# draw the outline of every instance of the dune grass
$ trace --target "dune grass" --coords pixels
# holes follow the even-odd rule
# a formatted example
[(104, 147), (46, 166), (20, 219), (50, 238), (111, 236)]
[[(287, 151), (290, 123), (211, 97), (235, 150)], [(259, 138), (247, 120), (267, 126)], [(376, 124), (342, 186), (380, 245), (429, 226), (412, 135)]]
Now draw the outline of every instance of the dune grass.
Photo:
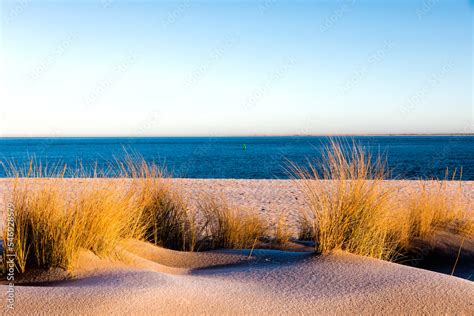
[(436, 234), (440, 232), (448, 232), (470, 238), (473, 238), (474, 230), (473, 214), (469, 214), (469, 207), (463, 194), (462, 182), (433, 180), (428, 182), (424, 181), (420, 181), (418, 191), (409, 194), (403, 202), (396, 218), (393, 222), (398, 224), (395, 229), (399, 232), (401, 247), (406, 250), (412, 249), (414, 240), (421, 240), (432, 244), (435, 240)]
[[(18, 270), (23, 273), (29, 265), (34, 265), (47, 268), (56, 266), (59, 267), (69, 268), (80, 246), (77, 230), (77, 226), (73, 216), (68, 216), (65, 211), (66, 206), (57, 189), (51, 184), (40, 189), (31, 191), (27, 185), (15, 184), (12, 196), (12, 202), (14, 206), (15, 213), (14, 220), (14, 241), (15, 263)], [(4, 235), (4, 240), (7, 240), (6, 235), (6, 229)]]
[(194, 251), (198, 250), (198, 242), (204, 228), (197, 224), (196, 215), (191, 212), (182, 196), (172, 189), (169, 184), (164, 183), (160, 178), (144, 178), (139, 180), (138, 186), (141, 188), (138, 193), (138, 204), (142, 211), (142, 224), (145, 228), (144, 239), (158, 245), (172, 249), (186, 251)]
[(237, 208), (230, 208), (224, 199), (202, 193), (198, 198), (197, 211), (190, 210), (182, 194), (172, 188), (169, 183), (165, 183), (160, 179), (146, 178), (142, 180), (139, 196), (140, 204), (143, 208), (143, 222), (146, 229), (144, 239), (161, 246), (172, 249), (186, 251), (195, 251), (222, 248), (243, 248), (252, 247), (266, 232), (267, 228), (262, 219), (257, 215), (253, 215)]
[[(72, 270), (81, 249), (89, 250), (101, 257), (107, 257), (115, 254), (121, 242), (130, 238), (143, 239), (157, 245), (176, 250), (191, 251), (223, 247), (228, 248), (242, 248), (251, 247), (267, 230), (260, 218), (231, 208), (222, 200), (208, 196), (202, 197), (200, 205), (201, 218), (198, 224), (197, 213), (190, 210), (184, 197), (163, 178), (163, 171), (155, 164), (147, 164), (144, 160), (128, 158), (123, 161), (116, 161), (115, 169), (117, 178), (105, 181), (95, 178), (96, 172), (89, 174), (82, 173), (87, 179), (71, 182), (69, 187), (65, 187), (64, 176), (67, 171), (67, 166), (53, 166), (47, 170), (32, 161), (25, 169), (19, 169), (13, 164), (8, 165), (13, 187), (10, 198), (14, 209), (16, 268), (21, 274), (30, 268), (41, 268), (46, 269), (57, 267)], [(3, 230), (3, 239), (7, 240), (7, 229)]]
[(304, 235), (313, 236), (316, 244), (316, 251), (323, 253), (338, 249), (345, 250), (355, 254), (389, 260), (394, 256), (397, 244), (393, 238), (386, 223), (390, 212), (389, 194), (380, 185), (387, 175), (385, 164), (379, 156), (374, 160), (370, 154), (362, 147), (355, 146), (350, 150), (332, 141), (323, 154), (323, 158), (318, 166), (311, 165), (309, 170), (296, 169), (297, 176), (302, 179), (303, 189), (306, 195), (310, 208), (310, 214), (302, 214), (302, 221), (304, 225)]
[(201, 194), (198, 198), (197, 211), (191, 211), (183, 194), (168, 182), (163, 181), (163, 171), (155, 165), (150, 165), (141, 159), (127, 159), (123, 162), (118, 163), (123, 176), (131, 177), (135, 181), (133, 185), (138, 191), (138, 204), (142, 211), (142, 222), (145, 229), (144, 239), (157, 245), (176, 250), (187, 251), (194, 251), (221, 248), (242, 248), (251, 247), (259, 238), (263, 237), (267, 229), (260, 217), (238, 209), (229, 207), (224, 198)]
[(402, 195), (382, 183), (388, 176), (386, 164), (379, 154), (375, 159), (364, 147), (354, 144), (348, 147), (333, 141), (326, 148), (318, 165), (311, 165), (309, 169), (294, 168), (295, 173), (300, 180), (309, 205), (309, 212), (301, 211), (300, 218), (300, 239), (312, 238), (315, 242), (317, 251), (323, 253), (339, 249), (356, 254), (392, 261), (402, 257), (414, 247), (414, 242), (419, 239), (428, 240), (433, 237), (435, 232), (446, 230), (473, 238), (472, 213), (469, 216), (460, 185), (454, 192), (447, 188), (447, 181), (421, 181), (419, 190)]
[(171, 184), (164, 181), (166, 174), (164, 169), (153, 163), (148, 163), (138, 154), (127, 154), (125, 159), (115, 161), (113, 169), (119, 170), (118, 175), (121, 178), (129, 178), (133, 179), (131, 186), (135, 189), (136, 195), (136, 207), (140, 209), (140, 220), (141, 226), (144, 230), (141, 238), (159, 246), (182, 251), (197, 251), (199, 246), (198, 242), (204, 228), (197, 225), (196, 215), (189, 210), (187, 203), (182, 194), (173, 188)]
[[(15, 266), (21, 274), (31, 267), (48, 269), (55, 267), (71, 270), (81, 249), (89, 250), (100, 256), (109, 256), (114, 253), (119, 243), (124, 239), (141, 237), (145, 230), (140, 220), (142, 210), (137, 203), (135, 186), (127, 186), (124, 180), (116, 179), (112, 182), (99, 181), (95, 178), (84, 181), (73, 181), (66, 185), (64, 178), (68, 171), (67, 166), (59, 163), (48, 166), (32, 159), (28, 165), (18, 166), (11, 162), (2, 163), (8, 175), (12, 177), (12, 190), (9, 201), (13, 207)], [(2, 237), (6, 240), (7, 230), (5, 226)], [(2, 256), (6, 256), (5, 248)]]
[(316, 238), (315, 233), (317, 227), (316, 226), (316, 222), (314, 217), (315, 216), (311, 214), (313, 210), (308, 211), (301, 209), (299, 211), (298, 223), (299, 227), (298, 232), (298, 239), (304, 241), (309, 241), (313, 240), (313, 242)]
[(205, 195), (200, 198), (198, 209), (199, 213), (202, 214), (205, 219), (206, 236), (210, 242), (210, 248), (253, 248), (257, 241), (264, 236), (268, 228), (260, 217), (256, 214), (240, 209), (231, 207), (226, 203), (224, 199)]
[(284, 244), (288, 242), (291, 239), (292, 235), (287, 224), (287, 216), (283, 215), (280, 215), (277, 221), (274, 225), (274, 232), (272, 238), (273, 242), (277, 244)]
[(16, 265), (19, 272), (23, 272), (29, 267), (48, 268), (59, 267), (69, 270), (73, 265), (80, 249), (87, 249), (100, 256), (108, 256), (115, 250), (118, 243), (123, 239), (134, 238), (141, 235), (143, 229), (138, 221), (140, 209), (135, 206), (133, 191), (118, 189), (121, 185), (113, 184), (77, 184), (74, 195), (68, 194), (64, 187), (64, 183), (57, 179), (44, 180), (40, 183), (34, 183), (28, 179), (14, 179), (11, 201), (14, 206), (15, 242)]
[(143, 209), (137, 204), (136, 187), (127, 187), (123, 180), (114, 180), (114, 183), (97, 183), (91, 186), (81, 187), (72, 199), (72, 203), (71, 208), (74, 214), (79, 214), (77, 219), (81, 224), (81, 235), (82, 247), (92, 251), (100, 256), (109, 254), (114, 251), (118, 243), (123, 240), (133, 238), (141, 238), (145, 232), (145, 228), (141, 220)]

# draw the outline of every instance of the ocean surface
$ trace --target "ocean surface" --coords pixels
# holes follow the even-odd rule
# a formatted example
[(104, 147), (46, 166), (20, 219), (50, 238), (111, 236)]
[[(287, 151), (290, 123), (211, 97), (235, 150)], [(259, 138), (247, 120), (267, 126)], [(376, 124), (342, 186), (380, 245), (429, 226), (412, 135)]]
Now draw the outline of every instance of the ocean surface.
[[(27, 164), (30, 159), (34, 158), (36, 163), (65, 164), (73, 168), (81, 163), (84, 168), (96, 166), (98, 170), (104, 170), (115, 160), (123, 159), (128, 153), (134, 155), (139, 154), (146, 160), (163, 166), (175, 177), (201, 178), (282, 179), (291, 177), (288, 171), (289, 162), (302, 166), (321, 157), (321, 150), (328, 142), (328, 137), (175, 137), (143, 138), (0, 138), (0, 161), (5, 162), (13, 162), (18, 166)], [(356, 142), (364, 146), (374, 154), (381, 153), (387, 157), (388, 165), (392, 172), (392, 179), (413, 179), (444, 178), (446, 171), (462, 170), (462, 180), (474, 180), (474, 136), (367, 136), (365, 137), (348, 137), (338, 140), (348, 143)], [(5, 170), (1, 168), (0, 177), (7, 177)]]

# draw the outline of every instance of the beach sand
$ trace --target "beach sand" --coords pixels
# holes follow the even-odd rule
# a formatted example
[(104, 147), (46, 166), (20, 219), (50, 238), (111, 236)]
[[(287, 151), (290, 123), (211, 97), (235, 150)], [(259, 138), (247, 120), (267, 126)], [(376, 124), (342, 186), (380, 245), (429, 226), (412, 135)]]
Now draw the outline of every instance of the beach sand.
[[(220, 314), (278, 314), (301, 313), (309, 314), (344, 313), (401, 313), (458, 314), (473, 315), (474, 284), (468, 281), (433, 272), (339, 252), (322, 256), (315, 256), (310, 253), (255, 250), (249, 260), (248, 251), (221, 251), (193, 254), (184, 254), (158, 248), (147, 250), (149, 259), (139, 256), (130, 259), (126, 265), (108, 260), (102, 260), (89, 253), (82, 253), (75, 278), (67, 281), (16, 286), (15, 313), (19, 315), (34, 314)], [(130, 247), (149, 248), (156, 248), (135, 241)], [(0, 291), (5, 294), (7, 286), (0, 286)]]
[[(311, 252), (297, 252), (270, 250), (254, 250), (250, 256), (249, 250), (227, 250), (193, 253), (185, 253), (159, 248), (140, 241), (130, 241), (123, 245), (119, 260), (101, 259), (87, 251), (81, 254), (72, 278), (65, 280), (64, 272), (53, 270), (38, 276), (29, 283), (15, 285), (15, 314), (222, 314), (283, 314), (298, 313), (311, 314), (358, 313), (461, 314), (474, 315), (474, 282), (435, 272), (369, 258), (352, 255), (341, 251), (319, 256)], [(191, 205), (204, 192), (224, 195), (231, 205), (239, 205), (264, 214), (269, 221), (274, 221), (283, 213), (295, 226), (298, 209), (306, 207), (302, 193), (295, 182), (287, 180), (227, 180), (171, 179), (189, 197)], [(402, 195), (405, 190), (416, 190), (417, 183), (409, 181), (387, 181), (387, 186), (394, 186)], [(473, 201), (474, 182), (464, 182), (466, 201)], [(9, 191), (8, 180), (2, 179), (0, 183), (3, 192), (7, 197)], [(2, 302), (6, 301), (7, 285), (0, 285), (0, 295)], [(74, 191), (74, 183), (91, 180), (76, 179), (64, 181)]]

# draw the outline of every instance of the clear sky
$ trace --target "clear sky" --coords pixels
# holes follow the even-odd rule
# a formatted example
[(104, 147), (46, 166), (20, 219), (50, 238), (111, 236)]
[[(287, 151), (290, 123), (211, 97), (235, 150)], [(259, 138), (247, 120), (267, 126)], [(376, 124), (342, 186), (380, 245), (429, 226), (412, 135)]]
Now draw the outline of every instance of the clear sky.
[(385, 133), (434, 133), (473, 132), (473, 56), (473, 1), (440, 0), (360, 1), (289, 1), (269, 0), (257, 1), (123, 1), (117, 0), (79, 1), (1, 0), (0, 136), (90, 136), (135, 135), (139, 136), (196, 135), (283, 135)]

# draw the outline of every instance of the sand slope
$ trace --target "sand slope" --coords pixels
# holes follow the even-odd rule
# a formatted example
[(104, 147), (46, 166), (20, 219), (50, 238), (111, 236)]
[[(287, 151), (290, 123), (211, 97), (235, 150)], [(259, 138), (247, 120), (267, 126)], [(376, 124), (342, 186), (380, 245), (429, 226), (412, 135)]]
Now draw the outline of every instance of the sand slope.
[[(338, 252), (324, 256), (316, 256), (311, 253), (268, 250), (255, 250), (249, 260), (248, 251), (220, 251), (204, 253), (182, 253), (163, 249), (137, 242), (131, 242), (125, 247), (132, 252), (125, 252), (122, 258), (126, 263), (100, 259), (89, 253), (82, 254), (77, 267), (75, 279), (43, 284), (16, 286), (16, 314), (162, 314), (278, 314), (301, 313), (309, 314), (338, 313), (395, 313), (474, 314), (474, 283), (458, 278), (400, 265)], [(1, 285), (0, 292), (4, 295), (7, 286)]]

